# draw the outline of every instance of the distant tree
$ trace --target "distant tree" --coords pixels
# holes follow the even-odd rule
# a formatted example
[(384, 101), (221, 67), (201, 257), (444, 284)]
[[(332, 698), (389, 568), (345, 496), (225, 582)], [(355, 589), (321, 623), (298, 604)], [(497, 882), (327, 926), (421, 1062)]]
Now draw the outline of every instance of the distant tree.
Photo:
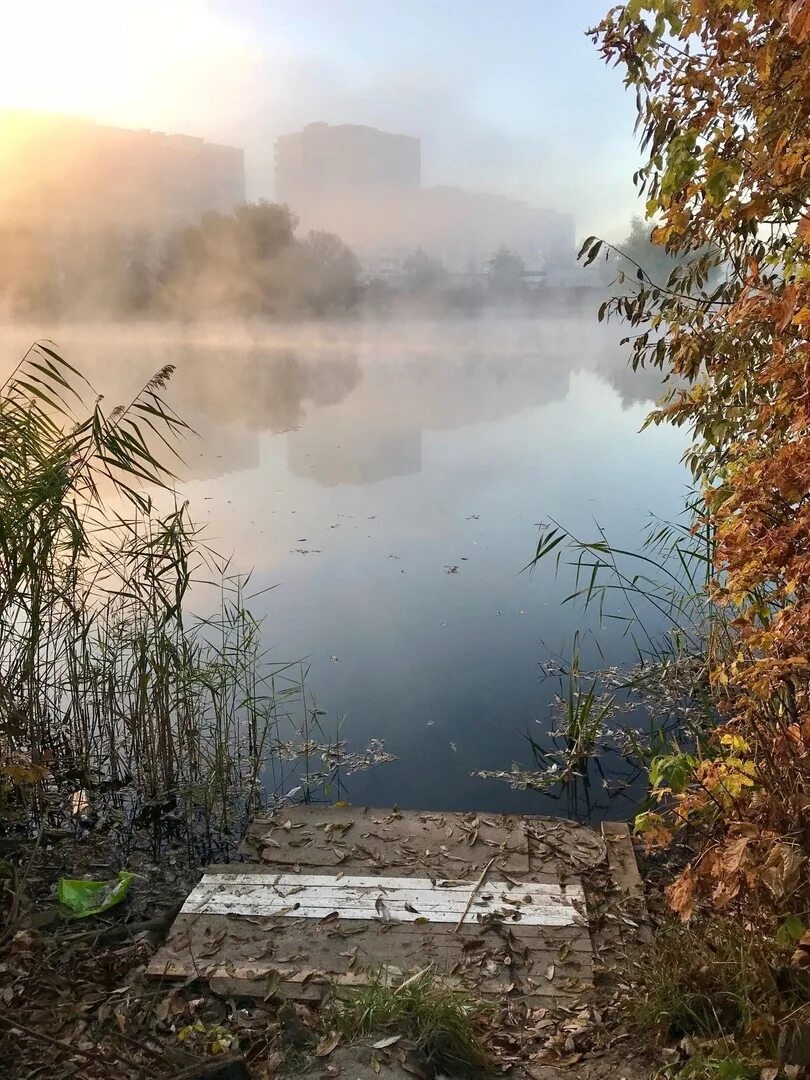
[(269, 314), (288, 309), (292, 284), (288, 264), (295, 245), (294, 232), (297, 220), (287, 207), (266, 202), (242, 206), (230, 214), (206, 214), (197, 225), (182, 230), (170, 239), (161, 275), (163, 305), (187, 315), (202, 314), (236, 315)]
[(418, 294), (436, 293), (444, 284), (447, 277), (447, 271), (441, 260), (432, 257), (425, 253), (422, 248), (417, 248), (402, 260), (402, 269), (406, 287), (409, 291)]
[[(605, 286), (609, 287), (614, 285), (623, 288), (623, 279), (637, 280), (639, 268), (650, 282), (661, 288), (665, 286), (673, 270), (684, 265), (687, 260), (687, 253), (669, 252), (665, 246), (655, 243), (652, 238), (654, 225), (646, 222), (639, 216), (633, 216), (631, 223), (630, 232), (622, 243), (606, 249), (606, 257), (594, 261), (590, 272)], [(709, 248), (704, 245), (699, 251), (688, 253), (689, 258), (708, 254)], [(715, 269), (711, 274), (714, 281), (720, 276), (720, 271)]]
[[(66, 278), (66, 266), (60, 258), (59, 244), (49, 230), (3, 223), (0, 227), (0, 318), (56, 318), (66, 314), (62, 295)], [(79, 251), (83, 246), (73, 244)]]
[(616, 255), (612, 261), (613, 277), (616, 269), (622, 271), (625, 275), (635, 277), (639, 266), (653, 281), (663, 286), (678, 262), (676, 257), (668, 253), (664, 246), (653, 243), (651, 239), (652, 226), (647, 224), (638, 216), (633, 216), (630, 232), (625, 241), (618, 246), (620, 254)]
[(451, 310), (470, 315), (476, 313), (485, 305), (486, 299), (485, 289), (479, 280), (474, 280), (467, 284), (463, 284), (448, 288), (444, 294), (444, 301), (447, 307)]
[(301, 256), (302, 288), (307, 306), (316, 314), (321, 314), (331, 309), (342, 309), (350, 307), (356, 302), (360, 267), (358, 260), (349, 247), (335, 234), (319, 231), (310, 231), (300, 244)]
[(500, 299), (506, 299), (517, 298), (525, 292), (525, 264), (523, 259), (516, 253), (508, 249), (505, 245), (501, 245), (494, 255), (487, 261), (489, 291), (496, 297)]

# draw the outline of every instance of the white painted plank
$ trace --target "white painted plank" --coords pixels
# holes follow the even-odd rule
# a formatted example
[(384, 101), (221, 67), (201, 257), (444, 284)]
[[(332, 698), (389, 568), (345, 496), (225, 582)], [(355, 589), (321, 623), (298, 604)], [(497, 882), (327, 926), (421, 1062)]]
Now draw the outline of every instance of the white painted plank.
[[(303, 884), (315, 887), (333, 887), (344, 888), (347, 882), (353, 887), (383, 890), (407, 887), (429, 890), (438, 888), (442, 893), (452, 890), (468, 890), (472, 882), (455, 879), (403, 877), (387, 877), (379, 875), (362, 876), (335, 874), (318, 874), (274, 873), (265, 871), (260, 873), (240, 872), (226, 872), (206, 873), (200, 883), (243, 885), (272, 885), (284, 888), (297, 887)], [(534, 892), (539, 894), (562, 895), (582, 900), (585, 896), (579, 883), (562, 884), (546, 882), (524, 882), (511, 886), (504, 882), (489, 879), (480, 887), (484, 891), (496, 887), (516, 893)]]
[[(428, 879), (310, 875), (234, 874), (207, 874), (187, 899), (182, 909), (185, 914), (227, 914), (320, 919), (333, 912), (346, 919), (409, 922), (425, 917), (431, 923), (456, 923), (466, 909), (474, 883), (453, 883), (444, 888)], [(519, 921), (522, 925), (568, 926), (583, 922), (576, 905), (584, 905), (584, 895), (579, 884), (560, 885), (527, 881), (518, 887), (495, 881), (483, 884), (475, 894), (467, 917), (472, 923), (478, 915), (498, 914), (506, 920)]]
[[(401, 888), (381, 890), (348, 886), (342, 888), (301, 885), (292, 888), (250, 884), (236, 885), (226, 881), (215, 884), (203, 882), (198, 888), (199, 896), (212, 897), (222, 892), (234, 896), (256, 895), (278, 898), (281, 906), (303, 900), (312, 906), (327, 906), (330, 910), (348, 904), (375, 902), (378, 898), (390, 905), (409, 903), (426, 912), (431, 910), (438, 911), (465, 905), (470, 895), (469, 887), (448, 892), (444, 890)], [(570, 905), (576, 897), (569, 895), (520, 892), (482, 887), (472, 900), (473, 906), (484, 907), (488, 904), (507, 905), (519, 910)]]

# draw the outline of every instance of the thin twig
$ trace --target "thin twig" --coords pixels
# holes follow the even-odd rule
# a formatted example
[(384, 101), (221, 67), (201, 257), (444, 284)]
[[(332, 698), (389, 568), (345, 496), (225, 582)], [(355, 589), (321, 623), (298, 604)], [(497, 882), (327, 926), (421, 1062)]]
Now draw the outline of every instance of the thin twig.
[(498, 856), (493, 856), (485, 866), (480, 876), (472, 888), (470, 896), (457, 924), (450, 933), (456, 933), (462, 925), (472, 905), (474, 899), (478, 891), (484, 882), (493, 864), (494, 864)]
[[(87, 1052), (36, 1029), (27, 1026), (12, 1016), (0, 1014), (0, 1021), (13, 1030), (17, 1030), (31, 1037), (45, 1042), (58, 1048), (70, 1056), (77, 1055), (88, 1061), (101, 1061), (106, 1065), (110, 1065), (109, 1059), (105, 1057), (100, 1048), (96, 1048), (94, 1053)], [(119, 1050), (117, 1054), (118, 1059), (137, 1069), (143, 1070), (143, 1064), (134, 1061)]]

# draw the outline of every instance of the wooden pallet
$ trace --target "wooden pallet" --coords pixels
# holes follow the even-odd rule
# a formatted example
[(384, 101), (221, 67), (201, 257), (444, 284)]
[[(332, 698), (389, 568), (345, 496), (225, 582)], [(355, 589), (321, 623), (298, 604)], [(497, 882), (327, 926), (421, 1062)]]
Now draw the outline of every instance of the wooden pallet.
[(396, 982), (428, 966), (449, 984), (486, 996), (514, 995), (535, 1005), (569, 1003), (591, 984), (594, 972), (583, 875), (607, 866), (605, 840), (591, 829), (561, 820), (502, 815), (384, 811), (350, 807), (301, 806), (252, 822), (244, 848), (251, 861), (210, 868), (190, 896), (148, 971), (152, 976), (173, 979), (202, 978), (224, 993), (266, 996), (274, 992), (301, 999), (316, 999), (332, 988), (363, 986), (376, 979)]

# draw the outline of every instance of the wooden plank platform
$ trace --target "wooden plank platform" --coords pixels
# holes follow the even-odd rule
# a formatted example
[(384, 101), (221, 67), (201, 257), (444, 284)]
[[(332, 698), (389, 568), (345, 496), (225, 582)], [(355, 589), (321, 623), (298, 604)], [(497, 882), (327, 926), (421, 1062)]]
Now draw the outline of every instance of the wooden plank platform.
[(363, 985), (380, 978), (394, 983), (429, 965), (448, 985), (466, 987), (478, 995), (514, 995), (533, 1004), (558, 1005), (569, 1003), (593, 982), (593, 955), (583, 877), (607, 867), (605, 840), (591, 829), (559, 819), (502, 815), (401, 812), (349, 807), (298, 806), (252, 822), (243, 849), (249, 861), (210, 868), (192, 892), (148, 971), (152, 976), (173, 979), (202, 978), (225, 993), (264, 996), (276, 992), (296, 998), (316, 999), (335, 988)]

